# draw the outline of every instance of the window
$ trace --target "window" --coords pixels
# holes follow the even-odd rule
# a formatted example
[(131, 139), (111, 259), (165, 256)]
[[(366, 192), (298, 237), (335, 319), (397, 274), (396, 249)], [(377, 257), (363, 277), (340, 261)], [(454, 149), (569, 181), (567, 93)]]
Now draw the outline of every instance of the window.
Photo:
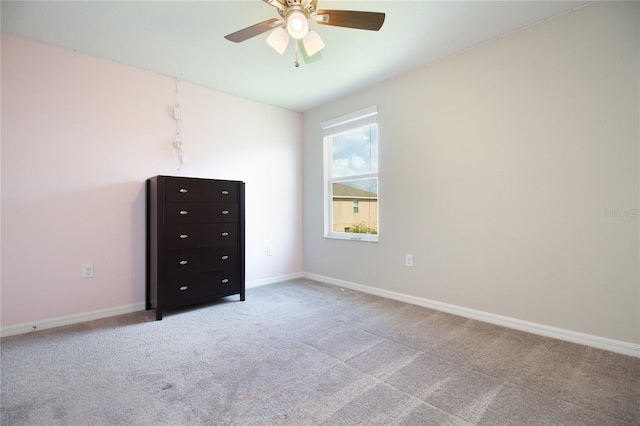
[(370, 241), (377, 241), (379, 232), (378, 215), (379, 202), (378, 195), (378, 139), (377, 108), (374, 107), (321, 124), (323, 129), (325, 184), (325, 237)]

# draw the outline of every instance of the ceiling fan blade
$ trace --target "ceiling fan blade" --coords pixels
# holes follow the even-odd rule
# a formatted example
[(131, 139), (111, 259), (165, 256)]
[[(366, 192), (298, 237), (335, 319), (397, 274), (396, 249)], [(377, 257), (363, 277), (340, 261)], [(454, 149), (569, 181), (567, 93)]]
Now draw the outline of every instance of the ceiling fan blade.
[(270, 19), (238, 31), (225, 36), (225, 39), (237, 43), (244, 41), (253, 37), (261, 34), (272, 29), (273, 29), (272, 23), (279, 21), (279, 19), (273, 18), (275, 19)]
[[(317, 20), (319, 24), (343, 27), (368, 30), (377, 31), (382, 27), (385, 19), (385, 14), (377, 12), (348, 11), (338, 10), (320, 10), (316, 13), (320, 19)], [(328, 20), (324, 16), (324, 15), (328, 16)]]
[(317, 0), (301, 0), (300, 6), (301, 8), (306, 10), (310, 13), (315, 13), (316, 9)]
[(286, 7), (283, 0), (262, 0), (266, 3), (283, 11), (286, 11)]

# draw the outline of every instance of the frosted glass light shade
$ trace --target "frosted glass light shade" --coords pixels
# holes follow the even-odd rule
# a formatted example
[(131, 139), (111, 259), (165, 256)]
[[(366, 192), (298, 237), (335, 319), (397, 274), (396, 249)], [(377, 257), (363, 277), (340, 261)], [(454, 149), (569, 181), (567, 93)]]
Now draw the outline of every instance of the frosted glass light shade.
[(275, 29), (274, 29), (266, 40), (269, 45), (280, 54), (284, 54), (283, 53), (288, 45), (289, 41), (289, 35), (287, 31), (280, 27)]
[(304, 48), (308, 56), (310, 57), (314, 55), (326, 46), (323, 41), (320, 37), (319, 34), (314, 31), (310, 30), (307, 35), (303, 38), (303, 42)]
[(295, 39), (301, 39), (306, 36), (309, 30), (309, 26), (307, 16), (303, 12), (299, 11), (292, 11), (287, 17), (286, 28), (289, 35)]

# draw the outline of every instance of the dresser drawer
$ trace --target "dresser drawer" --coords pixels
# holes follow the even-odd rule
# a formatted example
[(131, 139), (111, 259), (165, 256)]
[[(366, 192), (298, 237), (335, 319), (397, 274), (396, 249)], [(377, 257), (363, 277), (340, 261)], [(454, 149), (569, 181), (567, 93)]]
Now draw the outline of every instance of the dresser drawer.
[(165, 208), (165, 215), (167, 223), (203, 223), (226, 222), (238, 222), (239, 218), (239, 205), (227, 203), (166, 203)]
[(200, 202), (204, 200), (215, 202), (224, 202), (235, 203), (239, 202), (239, 187), (237, 183), (232, 182), (173, 178), (166, 180), (165, 186), (165, 200), (168, 202)]
[(220, 223), (216, 224), (167, 224), (165, 237), (167, 250), (173, 250), (229, 246), (236, 246), (238, 239), (238, 223)]
[(218, 248), (184, 250), (168, 251), (166, 254), (166, 270), (167, 276), (179, 276), (191, 274), (237, 268), (239, 259), (237, 247), (218, 247)]
[(167, 297), (168, 303), (172, 306), (179, 306), (196, 302), (200, 299), (204, 299), (234, 294), (238, 293), (240, 289), (240, 282), (237, 270), (227, 270), (225, 271), (220, 271), (197, 274), (192, 274), (184, 277), (170, 278), (167, 283)]

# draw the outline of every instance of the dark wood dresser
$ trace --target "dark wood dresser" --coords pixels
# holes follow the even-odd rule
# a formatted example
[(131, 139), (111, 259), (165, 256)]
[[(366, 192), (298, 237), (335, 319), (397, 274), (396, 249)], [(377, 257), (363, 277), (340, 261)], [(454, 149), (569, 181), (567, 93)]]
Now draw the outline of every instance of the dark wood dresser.
[(244, 182), (223, 180), (161, 176), (155, 176), (146, 181), (147, 217), (147, 269), (146, 310), (156, 308), (156, 320), (161, 320), (163, 311), (238, 294), (241, 301), (245, 300), (244, 192)]

